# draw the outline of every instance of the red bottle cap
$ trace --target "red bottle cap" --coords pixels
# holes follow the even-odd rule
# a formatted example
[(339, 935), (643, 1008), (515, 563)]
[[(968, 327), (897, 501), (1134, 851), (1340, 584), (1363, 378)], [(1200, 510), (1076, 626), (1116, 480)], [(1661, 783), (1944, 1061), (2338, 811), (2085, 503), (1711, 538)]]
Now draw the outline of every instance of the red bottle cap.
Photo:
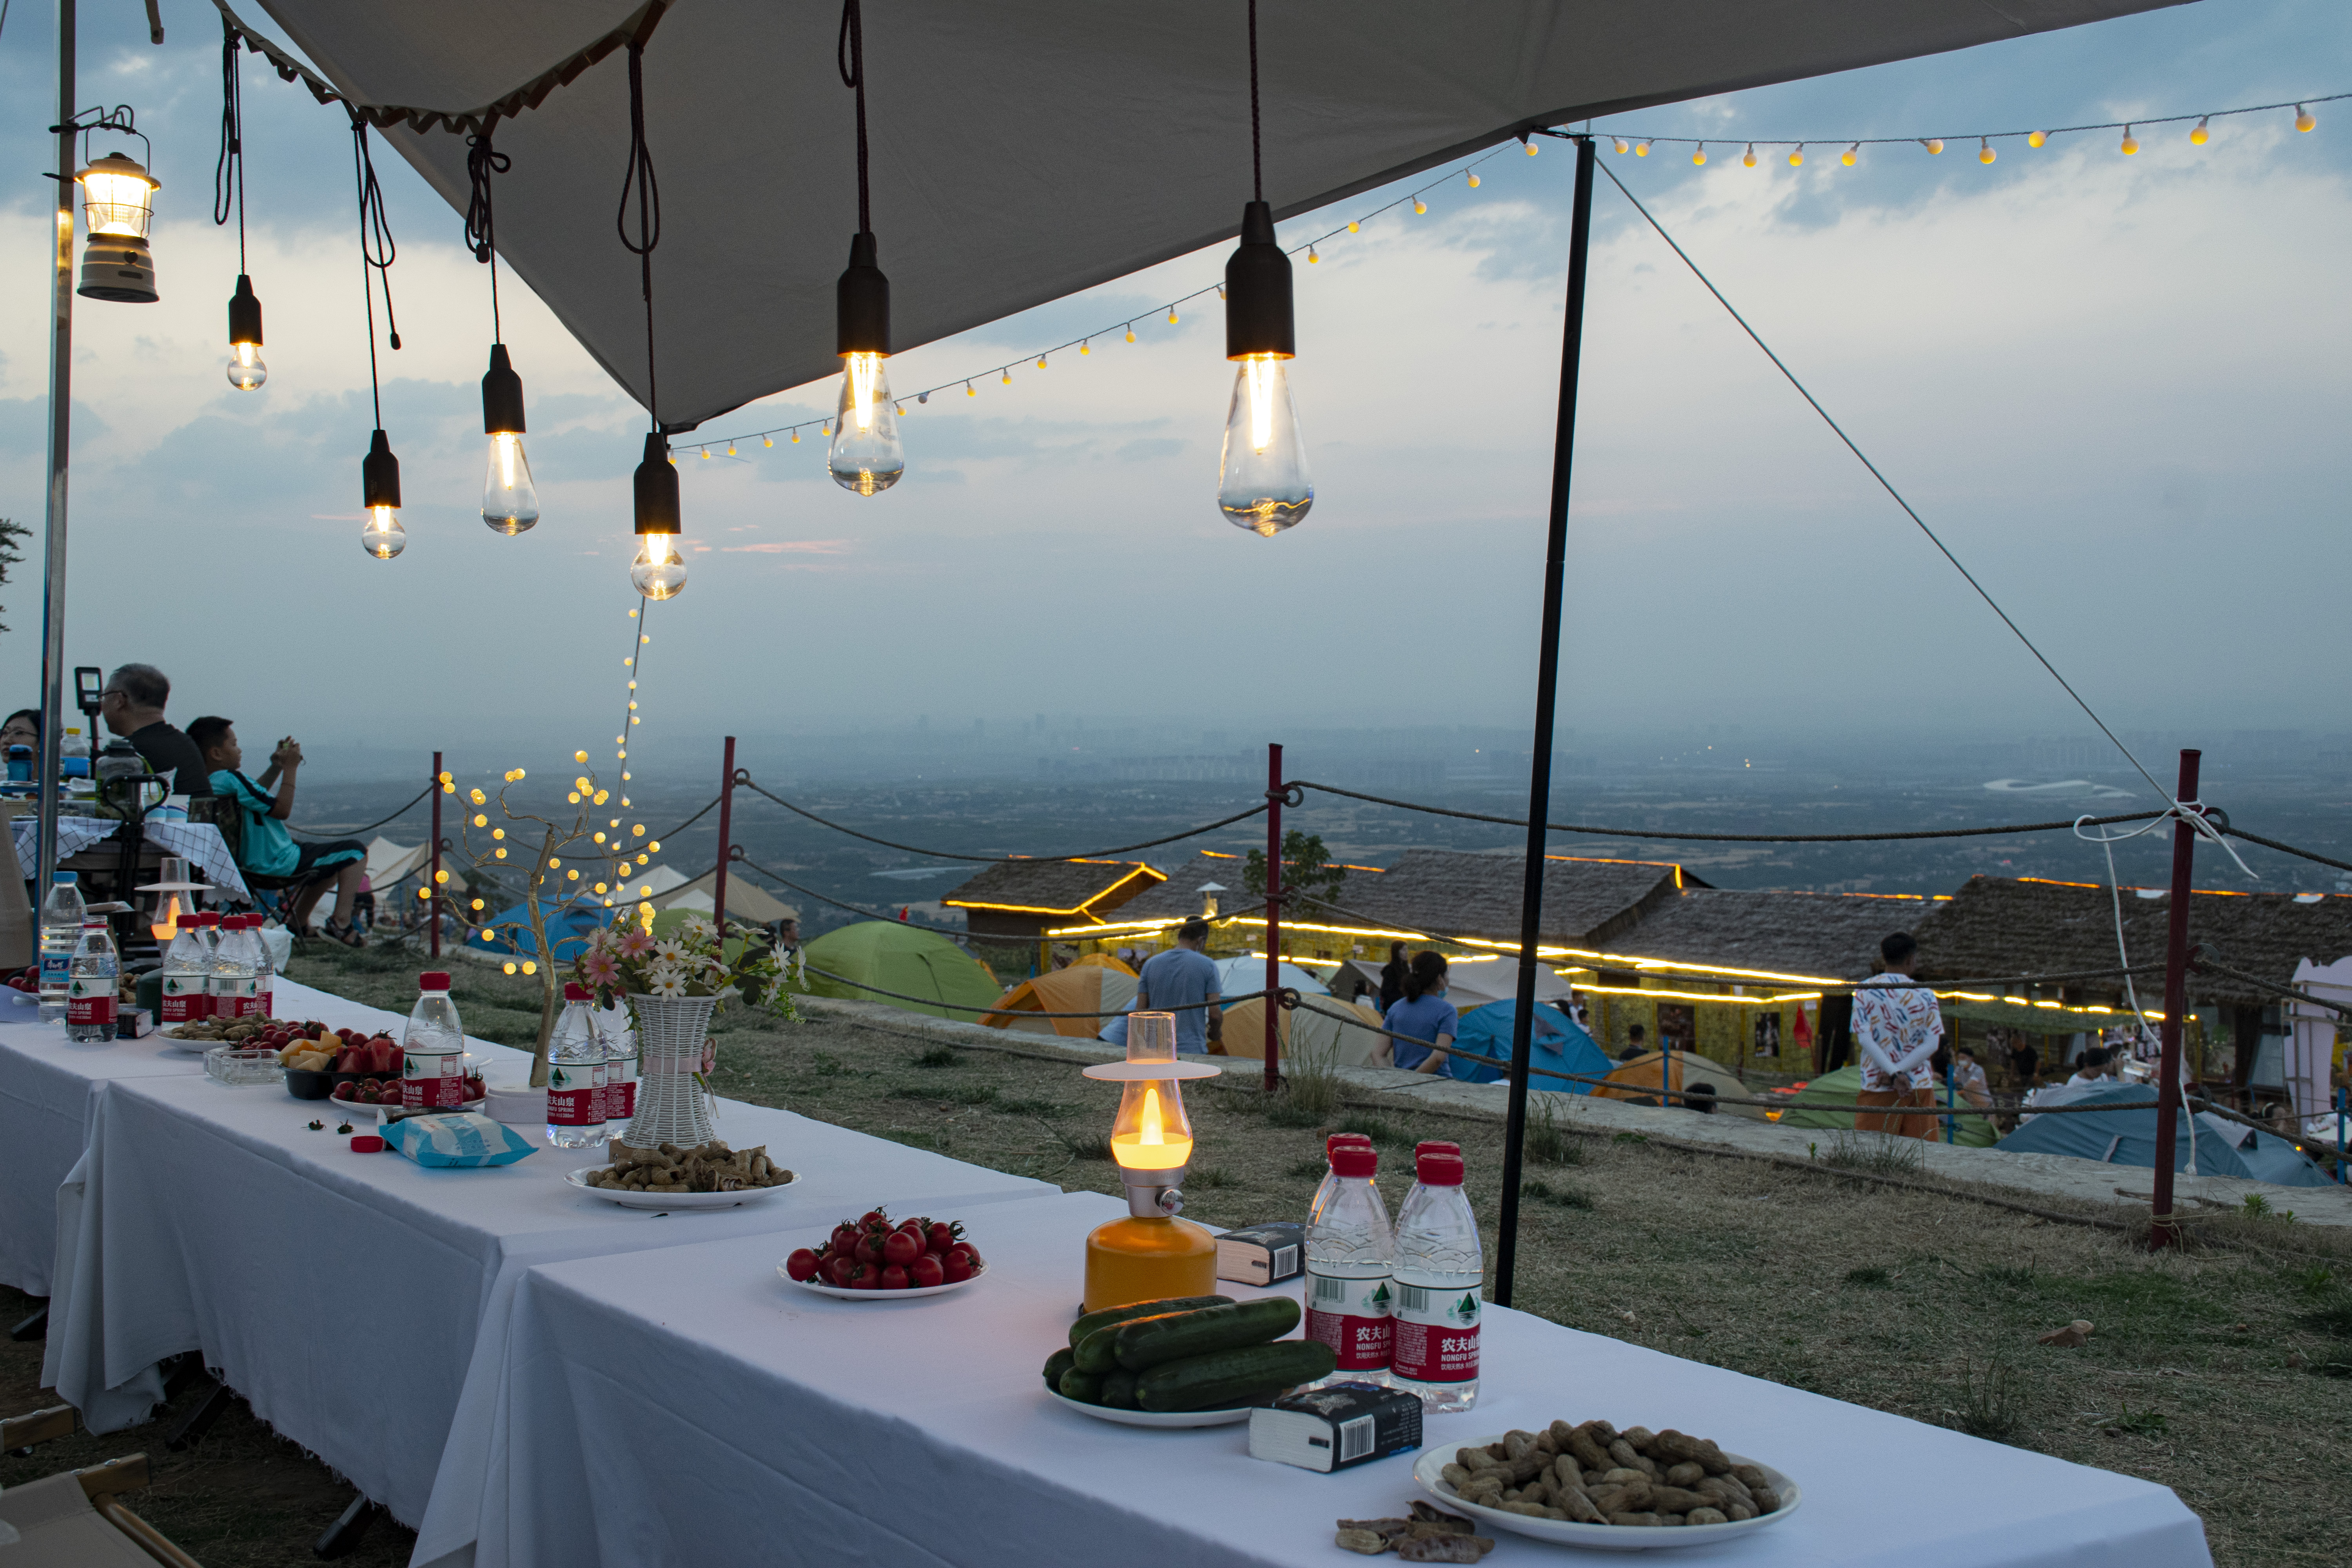
[(1463, 1184), (1465, 1178), (1465, 1164), (1461, 1155), (1438, 1150), (1431, 1150), (1418, 1154), (1416, 1164), (1417, 1177), (1423, 1184), (1433, 1186), (1457, 1186)]
[(1436, 1152), (1451, 1153), (1458, 1156), (1461, 1152), (1461, 1147), (1457, 1142), (1439, 1141), (1424, 1141), (1416, 1145), (1416, 1155)]
[(449, 973), (445, 972), (424, 972), (419, 974), (418, 981), (420, 990), (425, 992), (447, 992), (451, 987), (451, 978)]
[(576, 982), (566, 982), (563, 988), (563, 999), (568, 1002), (585, 1002), (593, 999), (593, 994), (589, 988)]
[(1327, 1155), (1331, 1151), (1346, 1145), (1370, 1146), (1371, 1141), (1368, 1135), (1360, 1133), (1340, 1132), (1331, 1135), (1327, 1141)]
[(1343, 1144), (1332, 1148), (1329, 1152), (1330, 1167), (1336, 1175), (1347, 1178), (1370, 1178), (1377, 1173), (1378, 1152), (1369, 1145)]
[(351, 1137), (350, 1145), (352, 1152), (363, 1153), (380, 1152), (385, 1147), (384, 1139), (379, 1134), (361, 1134)]

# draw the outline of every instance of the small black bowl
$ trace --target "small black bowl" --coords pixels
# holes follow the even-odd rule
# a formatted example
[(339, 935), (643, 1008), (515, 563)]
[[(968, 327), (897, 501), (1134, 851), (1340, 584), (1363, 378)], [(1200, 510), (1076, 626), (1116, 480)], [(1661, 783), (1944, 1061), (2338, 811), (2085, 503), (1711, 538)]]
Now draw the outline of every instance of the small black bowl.
[(290, 1068), (286, 1070), (285, 1079), (289, 1094), (298, 1099), (314, 1100), (331, 1099), (335, 1085), (364, 1079), (397, 1079), (401, 1075), (398, 1071), (368, 1073), (312, 1069), (295, 1069)]

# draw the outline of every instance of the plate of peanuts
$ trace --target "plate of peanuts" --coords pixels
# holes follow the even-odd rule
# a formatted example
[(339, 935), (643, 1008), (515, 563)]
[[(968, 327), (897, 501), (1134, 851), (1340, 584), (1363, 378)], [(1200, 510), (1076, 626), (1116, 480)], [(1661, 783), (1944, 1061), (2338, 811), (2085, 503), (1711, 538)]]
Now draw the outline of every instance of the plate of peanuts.
[(1639, 1426), (1621, 1429), (1597, 1418), (1576, 1424), (1556, 1419), (1543, 1431), (1513, 1430), (1492, 1438), (1423, 1452), (1413, 1478), (1433, 1498), (1485, 1523), (1552, 1543), (1612, 1551), (1660, 1550), (1717, 1542), (1778, 1523), (1794, 1511), (1802, 1499), (1799, 1486), (1779, 1470), (1672, 1428), (1655, 1432)]

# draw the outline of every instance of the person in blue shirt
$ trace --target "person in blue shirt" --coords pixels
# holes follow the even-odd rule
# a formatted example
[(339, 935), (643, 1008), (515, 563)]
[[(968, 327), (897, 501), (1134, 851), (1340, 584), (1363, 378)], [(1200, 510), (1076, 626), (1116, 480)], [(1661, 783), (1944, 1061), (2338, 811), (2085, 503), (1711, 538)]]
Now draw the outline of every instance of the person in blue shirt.
[[(1412, 1039), (1391, 1039), (1393, 1066), (1418, 1073), (1432, 1074), (1440, 1071), (1447, 1058), (1441, 1053), (1453, 1043), (1459, 1026), (1457, 1008), (1444, 999), (1448, 984), (1446, 959), (1433, 950), (1425, 950), (1414, 955), (1404, 982), (1404, 996), (1388, 1008), (1382, 1020), (1384, 1028)], [(1412, 1040), (1429, 1042), (1440, 1049), (1412, 1044)]]
[(1179, 1054), (1205, 1054), (1213, 1041), (1222, 1047), (1221, 974), (1217, 965), (1204, 954), (1209, 928), (1204, 919), (1193, 918), (1179, 928), (1174, 947), (1153, 955), (1141, 968), (1132, 1011), (1173, 1011)]
[[(307, 922), (330, 885), (336, 890), (334, 911), (323, 930), (328, 938), (356, 948), (366, 944), (352, 925), (352, 907), (364, 879), (366, 846), (356, 839), (295, 843), (284, 824), (291, 813), (303, 753), (291, 736), (281, 741), (258, 783), (241, 773), (242, 753), (231, 721), (208, 715), (192, 722), (187, 732), (209, 768), (212, 794), (234, 800), (243, 817), (238, 861), (242, 870), (288, 882), (292, 888), (286, 924), (299, 934), (311, 935)], [(276, 795), (266, 793), (273, 781), (281, 781)]]

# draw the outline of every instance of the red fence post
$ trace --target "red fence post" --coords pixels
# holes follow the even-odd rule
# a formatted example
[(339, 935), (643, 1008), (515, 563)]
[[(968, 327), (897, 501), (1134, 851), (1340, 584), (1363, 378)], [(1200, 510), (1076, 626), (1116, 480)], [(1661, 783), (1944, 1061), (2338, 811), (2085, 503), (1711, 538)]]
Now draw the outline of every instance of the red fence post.
[[(2182, 1109), (2180, 1083), (2191, 873), (2197, 828), (2186, 820), (2176, 819), (2171, 878), (2163, 1021), (2160, 1035), (2158, 1110), (2150, 1240), (2152, 1249), (2178, 1243), (2179, 1236), (2173, 1220), (2175, 1125)], [(2201, 753), (2198, 749), (2181, 751), (2176, 799), (2185, 807), (2196, 809)]]
[(1284, 795), (1281, 744), (1268, 744), (1267, 826), (1265, 915), (1266, 945), (1263, 1085), (1266, 1092), (1276, 1091), (1279, 1083), (1278, 1010), (1281, 879), (1281, 815)]
[(426, 903), (430, 955), (436, 960), (440, 955), (441, 894), (442, 797), (443, 754), (436, 750), (432, 760), (430, 865)]
[(724, 942), (727, 873), (731, 844), (731, 795), (736, 773), (735, 759), (736, 737), (724, 737), (721, 793), (719, 799), (719, 844), (714, 886), (714, 921)]

